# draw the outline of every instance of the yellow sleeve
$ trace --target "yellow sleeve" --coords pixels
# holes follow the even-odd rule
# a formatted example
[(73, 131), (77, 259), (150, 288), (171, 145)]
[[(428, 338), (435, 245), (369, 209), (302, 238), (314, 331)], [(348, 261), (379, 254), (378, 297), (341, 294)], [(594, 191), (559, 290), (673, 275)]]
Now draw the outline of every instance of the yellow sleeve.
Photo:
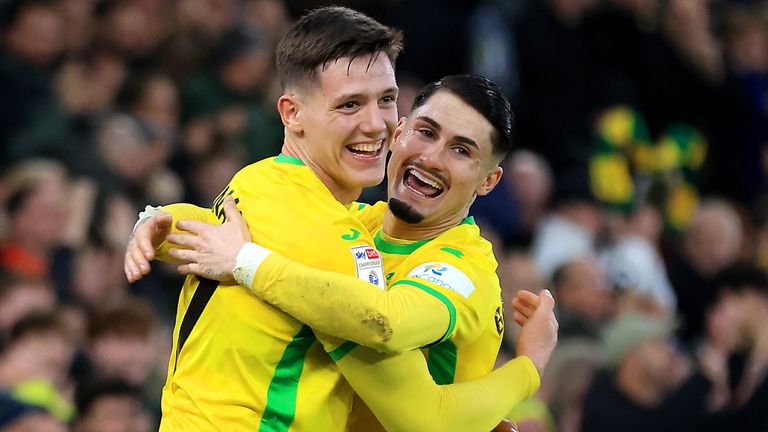
[[(216, 222), (214, 217), (210, 209), (200, 207), (192, 204), (182, 203), (177, 203), (164, 206), (159, 209), (170, 214), (173, 220), (171, 232), (176, 233), (182, 232), (176, 228), (176, 222), (182, 220), (192, 220), (211, 223)], [(168, 255), (168, 251), (172, 246), (165, 240), (156, 250), (156, 259), (165, 262), (177, 262)]]
[(388, 431), (438, 430), (442, 431), (485, 432), (493, 429), (512, 408), (535, 393), (540, 384), (540, 378), (532, 361), (524, 355), (514, 359), (482, 378), (476, 380), (442, 386), (435, 384), (427, 369), (424, 357), (418, 350), (392, 355), (384, 355), (362, 347), (358, 347), (336, 362), (340, 370), (356, 392), (365, 402)]
[(393, 353), (418, 348), (442, 339), (454, 326), (455, 314), (450, 312), (443, 301), (420, 289), (400, 289), (385, 291), (372, 284), (353, 277), (309, 267), (273, 253), (260, 265), (250, 289), (256, 296), (277, 307), (316, 330), (369, 347), (381, 352)]
[(405, 267), (408, 273), (394, 276), (390, 282), (390, 290), (409, 288), (424, 291), (441, 300), (455, 318), (455, 327), (451, 327), (443, 339), (458, 337), (460, 341), (474, 341), (486, 328), (500, 302), (501, 293), (494, 267), (489, 266), (488, 261), (481, 256), (470, 254), (461, 258), (441, 251), (433, 252), (409, 261), (412, 265)]

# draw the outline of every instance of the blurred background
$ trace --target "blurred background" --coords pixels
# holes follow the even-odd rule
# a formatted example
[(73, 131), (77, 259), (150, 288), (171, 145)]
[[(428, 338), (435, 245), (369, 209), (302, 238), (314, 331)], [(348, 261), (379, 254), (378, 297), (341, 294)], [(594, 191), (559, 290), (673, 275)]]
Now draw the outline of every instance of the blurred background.
[[(471, 212), (495, 247), (504, 297), (509, 305), (517, 289), (554, 292), (561, 340), (536, 396), (509, 414), (522, 431), (768, 431), (768, 194), (768, 0), (361, 0), (332, 2), (355, 8), (404, 31), (406, 48), (397, 65), (400, 115), (406, 115), (418, 88), (447, 74), (476, 72), (499, 82), (512, 102), (518, 123), (517, 148), (504, 162), (504, 180), (493, 193), (476, 201)], [(280, 153), (283, 129), (274, 107), (280, 92), (274, 69), (274, 47), (288, 26), (305, 11), (331, 2), (287, 0), (0, 0), (0, 431), (144, 431), (156, 429), (180, 280), (172, 267), (156, 266), (151, 276), (128, 286), (122, 271), (122, 255), (137, 214), (146, 205), (185, 201), (207, 206), (241, 166)], [(517, 325), (508, 319), (500, 361), (513, 357)], [(383, 199), (383, 187), (365, 190), (362, 201)]]

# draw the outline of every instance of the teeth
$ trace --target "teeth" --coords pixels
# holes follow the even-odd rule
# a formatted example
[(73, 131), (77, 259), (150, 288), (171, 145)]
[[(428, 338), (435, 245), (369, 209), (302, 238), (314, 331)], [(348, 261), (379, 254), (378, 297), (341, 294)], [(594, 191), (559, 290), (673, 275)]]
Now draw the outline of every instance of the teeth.
[(370, 152), (375, 152), (379, 150), (382, 145), (381, 141), (376, 143), (370, 144), (358, 144), (350, 145), (348, 148), (355, 151)]
[(410, 170), (409, 172), (423, 182), (432, 187), (436, 189), (440, 190), (444, 189), (438, 183), (425, 177), (421, 174), (418, 172), (414, 170)]

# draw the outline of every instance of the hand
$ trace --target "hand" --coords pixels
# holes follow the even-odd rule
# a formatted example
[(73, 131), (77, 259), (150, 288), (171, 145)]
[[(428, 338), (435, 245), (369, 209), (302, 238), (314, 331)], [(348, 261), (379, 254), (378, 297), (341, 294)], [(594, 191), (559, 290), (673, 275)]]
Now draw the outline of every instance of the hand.
[(155, 250), (163, 243), (170, 232), (172, 225), (172, 216), (164, 212), (143, 220), (136, 228), (130, 238), (127, 246), (124, 261), (124, 270), (129, 283), (132, 283), (140, 279), (150, 271), (150, 266), (149, 261), (155, 258)]
[(519, 290), (516, 294), (512, 301), (512, 305), (514, 310), (513, 318), (518, 325), (524, 326), (539, 304), (539, 296), (527, 290)]
[(517, 342), (517, 353), (528, 357), (532, 360), (541, 376), (545, 367), (548, 362), (557, 343), (557, 334), (559, 326), (554, 314), (554, 308), (555, 302), (550, 290), (544, 290), (538, 295), (539, 303), (523, 327)]
[(237, 255), (244, 244), (252, 239), (246, 222), (238, 210), (231, 196), (227, 196), (224, 201), (224, 211), (227, 221), (223, 224), (217, 225), (194, 221), (180, 221), (175, 225), (180, 231), (185, 231), (190, 234), (178, 233), (170, 234), (166, 240), (184, 248), (172, 248), (168, 251), (170, 256), (183, 262), (178, 268), (180, 273), (186, 275), (191, 274), (224, 282), (234, 282), (232, 272), (235, 266)]

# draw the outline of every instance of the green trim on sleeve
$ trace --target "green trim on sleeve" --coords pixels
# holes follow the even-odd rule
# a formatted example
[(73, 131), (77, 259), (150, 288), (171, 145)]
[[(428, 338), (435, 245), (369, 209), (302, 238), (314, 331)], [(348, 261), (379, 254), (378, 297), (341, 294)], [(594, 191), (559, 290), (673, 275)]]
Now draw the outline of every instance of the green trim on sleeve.
[(439, 250), (452, 254), (458, 258), (462, 258), (464, 255), (464, 253), (457, 249), (446, 247), (444, 247)]
[(456, 324), (456, 309), (450, 299), (438, 291), (424, 284), (412, 280), (404, 279), (391, 284), (390, 289), (398, 285), (409, 285), (420, 289), (435, 297), (443, 303), (447, 307), (449, 314), (449, 325), (447, 330), (442, 338), (429, 346), (433, 346), (442, 342), (451, 337)]
[(295, 418), (298, 386), (303, 369), (306, 354), (316, 339), (312, 331), (308, 326), (304, 325), (287, 346), (281, 358), (276, 367), (267, 392), (266, 404), (258, 432), (287, 432)]
[(306, 165), (299, 159), (295, 157), (286, 155), (281, 153), (273, 160), (277, 163), (284, 163), (302, 166)]
[(390, 254), (405, 255), (409, 255), (422, 246), (433, 239), (428, 239), (406, 244), (398, 244), (392, 243), (381, 237), (381, 230), (379, 230), (374, 237), (374, 242), (377, 249), (381, 252)]
[(436, 384), (441, 385), (445, 385), (454, 383), (457, 361), (457, 347), (451, 340), (447, 340), (428, 349), (428, 369)]
[(341, 360), (345, 356), (351, 351), (359, 345), (354, 342), (350, 341), (346, 341), (338, 347), (332, 351), (328, 353), (331, 358), (334, 362)]

